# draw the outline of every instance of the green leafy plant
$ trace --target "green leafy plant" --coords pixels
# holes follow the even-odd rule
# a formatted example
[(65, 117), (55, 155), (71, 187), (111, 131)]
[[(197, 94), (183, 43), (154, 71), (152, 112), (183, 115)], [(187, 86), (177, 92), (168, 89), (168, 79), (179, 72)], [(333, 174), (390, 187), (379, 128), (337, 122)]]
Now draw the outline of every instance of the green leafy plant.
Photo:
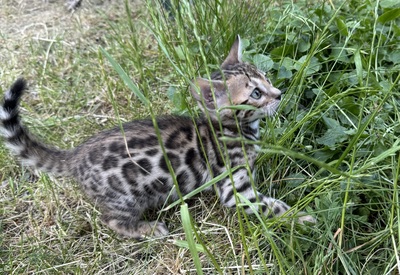
[[(311, 250), (288, 250), (289, 257), (275, 249), (273, 253), (280, 267), (279, 272), (290, 272), (288, 266), (302, 261), (304, 270), (308, 272), (341, 272), (356, 274), (362, 271), (372, 272), (390, 266), (371, 259), (371, 252), (365, 244), (365, 237), (372, 228), (387, 235), (388, 213), (399, 207), (391, 202), (397, 190), (387, 185), (396, 174), (390, 167), (398, 167), (399, 105), (399, 51), (398, 4), (393, 2), (375, 3), (370, 2), (362, 4), (358, 1), (348, 1), (337, 4), (329, 2), (310, 4), (299, 2), (295, 4), (272, 6), (267, 3), (259, 4), (268, 12), (259, 18), (263, 25), (262, 32), (253, 32), (259, 22), (242, 21), (244, 27), (219, 33), (219, 29), (214, 30), (215, 35), (205, 42), (203, 35), (223, 13), (212, 13), (219, 8), (209, 9), (209, 3), (174, 4), (175, 20), (155, 21), (154, 35), (164, 39), (164, 50), (171, 57), (175, 51), (177, 58), (170, 61), (185, 67), (198, 56), (203, 58), (184, 69), (179, 66), (179, 72), (191, 72), (183, 77), (189, 82), (194, 68), (204, 68), (204, 64), (212, 64), (207, 53), (216, 46), (202, 48), (202, 45), (220, 45), (220, 39), (245, 31), (245, 58), (269, 74), (274, 84), (285, 91), (280, 119), (266, 123), (265, 139), (262, 145), (265, 149), (259, 159), (260, 175), (263, 182), (287, 182), (277, 191), (294, 204), (301, 196), (308, 205), (307, 210), (314, 209), (326, 231), (316, 230), (327, 239), (306, 245), (308, 238), (295, 237), (290, 233), (291, 239), (296, 238), (299, 247), (306, 247)], [(199, 44), (175, 46), (167, 50), (170, 41), (197, 41)], [(325, 243), (331, 247), (328, 256), (324, 257), (314, 249)], [(208, 10), (208, 16), (203, 18), (201, 28), (192, 21), (204, 9)], [(385, 240), (376, 238), (373, 243), (375, 248), (388, 246)], [(175, 107), (187, 107), (170, 96)], [(284, 240), (280, 249), (286, 250), (290, 245)], [(192, 32), (180, 23), (185, 19)], [(241, 19), (246, 18), (247, 12), (241, 9)], [(165, 33), (165, 26), (176, 26)], [(397, 250), (398, 243), (393, 243), (393, 249)], [(384, 253), (377, 258), (389, 256)]]

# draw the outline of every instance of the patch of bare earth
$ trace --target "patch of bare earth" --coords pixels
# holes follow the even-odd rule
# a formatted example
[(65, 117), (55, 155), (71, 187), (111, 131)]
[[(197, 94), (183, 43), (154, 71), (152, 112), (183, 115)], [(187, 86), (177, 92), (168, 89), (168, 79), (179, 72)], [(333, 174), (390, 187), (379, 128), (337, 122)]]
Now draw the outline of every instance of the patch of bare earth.
[[(78, 45), (83, 45), (89, 47), (99, 42), (105, 34), (109, 21), (116, 21), (126, 16), (124, 0), (113, 1), (109, 0), (82, 1), (82, 5), (75, 12), (69, 12), (65, 1), (21, 0), (0, 0), (0, 84), (2, 89), (15, 79), (15, 76), (22, 75), (34, 78), (36, 75), (27, 68), (26, 61), (30, 59), (32, 51), (37, 47), (43, 44), (47, 44), (57, 40), (61, 40), (65, 47), (72, 49)], [(134, 11), (143, 7), (142, 1), (138, 0), (131, 0), (131, 8)], [(47, 56), (43, 56), (39, 62), (51, 57)]]

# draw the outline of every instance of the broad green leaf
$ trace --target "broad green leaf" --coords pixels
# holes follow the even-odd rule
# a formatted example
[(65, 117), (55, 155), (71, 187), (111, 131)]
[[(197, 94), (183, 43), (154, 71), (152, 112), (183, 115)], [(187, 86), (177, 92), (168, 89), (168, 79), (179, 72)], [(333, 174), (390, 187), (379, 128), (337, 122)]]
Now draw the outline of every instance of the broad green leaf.
[(253, 61), (254, 65), (260, 70), (266, 72), (273, 68), (274, 63), (272, 59), (268, 56), (261, 54), (256, 54), (255, 56), (254, 54)]
[(328, 117), (324, 116), (323, 115), (323, 120), (326, 126), (330, 129), (336, 128), (340, 126), (340, 125), (338, 121)]
[(336, 24), (338, 28), (339, 32), (342, 36), (348, 36), (348, 29), (346, 25), (341, 19), (337, 17), (336, 20)]
[(357, 116), (359, 115), (360, 111), (360, 104), (357, 102), (356, 102), (354, 97), (348, 96), (349, 97), (344, 97), (338, 102), (338, 106), (342, 107), (341, 108), (346, 110)]
[(244, 50), (250, 45), (250, 41), (248, 39), (242, 38), (241, 39), (242, 50)]
[(346, 140), (348, 136), (345, 131), (347, 130), (347, 129), (341, 126), (339, 126), (334, 128), (328, 129), (322, 137), (316, 139), (317, 143), (328, 147), (332, 150), (336, 148), (337, 144), (341, 143)]
[(398, 50), (395, 50), (389, 53), (388, 54), (386, 59), (389, 61), (393, 62), (395, 64), (399, 64), (400, 62), (400, 49), (396, 49)]
[(282, 65), (279, 69), (277, 76), (278, 79), (290, 79), (292, 76), (293, 75), (291, 71), (286, 69), (287, 68), (283, 66)]
[(333, 47), (330, 56), (334, 58), (334, 59), (344, 63), (350, 63), (350, 59), (348, 58), (346, 50), (340, 47)]
[(298, 51), (301, 52), (305, 52), (309, 50), (311, 46), (311, 45), (309, 41), (306, 41), (302, 39), (302, 40), (299, 41), (298, 47)]
[(284, 57), (282, 61), (281, 62), (281, 66), (282, 66), (290, 70), (292, 67), (293, 69), (293, 65), (295, 61), (296, 60), (292, 60), (294, 59), (288, 57)]
[(395, 8), (397, 9), (392, 9), (384, 13), (380, 16), (378, 17), (378, 21), (384, 24), (385, 23), (389, 21), (391, 21), (395, 19), (400, 16), (400, 8)]
[(397, 7), (400, 3), (398, 0), (381, 0), (380, 2), (379, 0), (379, 5), (383, 8), (391, 8), (397, 5)]
[(321, 69), (321, 66), (317, 58), (315, 57), (311, 57), (309, 64), (306, 64), (307, 60), (307, 55), (303, 56), (294, 64), (294, 69), (298, 70), (297, 71), (301, 70), (305, 65), (305, 73), (306, 75), (310, 75), (315, 73)]
[(335, 149), (337, 144), (342, 142), (346, 140), (348, 136), (347, 132), (346, 134), (347, 129), (339, 124), (339, 122), (335, 120), (328, 117), (323, 117), (323, 119), (328, 129), (322, 137), (316, 139), (317, 143), (328, 147), (331, 149)]
[(281, 46), (276, 48), (272, 50), (271, 49), (270, 55), (273, 56), (280, 57), (284, 57), (288, 55), (288, 53), (293, 52), (294, 46), (292, 45), (284, 45), (286, 46)]

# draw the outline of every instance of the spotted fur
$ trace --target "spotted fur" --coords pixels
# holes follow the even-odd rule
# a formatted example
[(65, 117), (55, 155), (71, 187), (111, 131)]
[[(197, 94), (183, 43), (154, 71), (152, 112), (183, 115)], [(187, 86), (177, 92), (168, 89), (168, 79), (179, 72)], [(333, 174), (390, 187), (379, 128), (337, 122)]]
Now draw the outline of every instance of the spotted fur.
[[(27, 83), (22, 79), (17, 80), (5, 94), (3, 103), (0, 109), (1, 133), (8, 148), (21, 160), (22, 164), (57, 175), (73, 177), (79, 182), (84, 192), (101, 209), (103, 222), (118, 233), (128, 237), (139, 238), (152, 235), (159, 236), (168, 234), (168, 228), (161, 222), (143, 220), (142, 215), (144, 211), (164, 204), (167, 199), (178, 199), (168, 165), (169, 162), (176, 176), (180, 192), (185, 195), (231, 168), (243, 165), (251, 169), (242, 168), (235, 171), (232, 175), (216, 183), (216, 189), (222, 204), (234, 208), (238, 199), (235, 195), (235, 190), (252, 203), (259, 202), (260, 207), (244, 206), (246, 212), (262, 211), (267, 217), (280, 216), (291, 208), (283, 202), (254, 191), (252, 184), (254, 167), (257, 154), (255, 146), (245, 140), (255, 141), (259, 140), (259, 120), (264, 117), (274, 115), (279, 104), (281, 92), (272, 86), (271, 82), (254, 66), (241, 61), (241, 44), (238, 36), (222, 66), (220, 71), (213, 73), (211, 79), (197, 78), (192, 84), (192, 94), (205, 116), (195, 120), (189, 117), (175, 116), (165, 116), (157, 119), (157, 124), (166, 153), (163, 155), (152, 120), (136, 120), (123, 125), (123, 132), (119, 127), (99, 133), (77, 147), (69, 150), (61, 150), (44, 144), (32, 137), (20, 122), (19, 109), (19, 102)], [(307, 215), (299, 217), (299, 222), (314, 221), (312, 217)], [(233, 105), (244, 105), (251, 108), (229, 108)]]

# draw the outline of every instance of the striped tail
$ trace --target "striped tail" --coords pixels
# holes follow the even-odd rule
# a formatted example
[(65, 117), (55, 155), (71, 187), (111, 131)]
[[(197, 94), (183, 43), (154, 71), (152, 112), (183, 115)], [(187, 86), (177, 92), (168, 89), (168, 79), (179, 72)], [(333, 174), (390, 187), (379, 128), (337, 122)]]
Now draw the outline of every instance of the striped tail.
[(28, 130), (20, 123), (19, 108), (19, 102), (27, 87), (25, 79), (20, 78), (12, 85), (10, 89), (6, 91), (2, 105), (0, 107), (0, 135), (4, 137), (6, 146), (14, 155), (18, 157), (23, 165), (33, 167), (43, 171), (52, 173), (56, 175), (72, 175), (71, 167), (68, 160), (71, 160), (72, 154), (71, 152), (49, 147), (37, 141), (29, 135)]

